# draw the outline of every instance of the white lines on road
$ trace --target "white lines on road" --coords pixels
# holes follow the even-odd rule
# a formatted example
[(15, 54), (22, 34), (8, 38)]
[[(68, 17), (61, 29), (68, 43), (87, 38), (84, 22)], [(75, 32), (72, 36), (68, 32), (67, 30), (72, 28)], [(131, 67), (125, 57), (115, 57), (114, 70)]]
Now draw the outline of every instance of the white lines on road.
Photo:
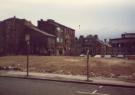
[(103, 88), (102, 84), (100, 87), (99, 85), (99, 88)]
[(104, 87), (102, 85), (100, 86), (92, 92), (94, 94), (100, 89)]
[(85, 92), (77, 91), (77, 93), (76, 91), (77, 95), (111, 95), (109, 94), (96, 93)]
[(98, 90), (95, 90), (91, 93), (95, 94)]
[(109, 94), (96, 93), (85, 92), (77, 91), (77, 93), (76, 91), (77, 95), (111, 95)]
[(78, 91), (75, 93), (82, 95), (87, 95), (92, 94), (90, 92), (86, 92)]
[(91, 92), (87, 92), (79, 91), (75, 92), (79, 95), (109, 95), (111, 94), (107, 94), (97, 93), (99, 89), (103, 88), (102, 84), (101, 86), (98, 87), (98, 88)]

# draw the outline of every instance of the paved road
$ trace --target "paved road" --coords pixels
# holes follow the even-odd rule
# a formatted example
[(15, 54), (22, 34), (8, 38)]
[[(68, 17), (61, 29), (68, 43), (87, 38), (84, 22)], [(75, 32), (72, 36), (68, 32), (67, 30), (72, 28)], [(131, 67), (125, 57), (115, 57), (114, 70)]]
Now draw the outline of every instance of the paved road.
[[(70, 83), (60, 82), (52, 81), (40, 80), (22, 79), (16, 78), (12, 78), (0, 77), (0, 95), (135, 95), (135, 88), (133, 88), (118, 87), (110, 86), (96, 85), (86, 84)], [(98, 94), (99, 93), (101, 94)]]

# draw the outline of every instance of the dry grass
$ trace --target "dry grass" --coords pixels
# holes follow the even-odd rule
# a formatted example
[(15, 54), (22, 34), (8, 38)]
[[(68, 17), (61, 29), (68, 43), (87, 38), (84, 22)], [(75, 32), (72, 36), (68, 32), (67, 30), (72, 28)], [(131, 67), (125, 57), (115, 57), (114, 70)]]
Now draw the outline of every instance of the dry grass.
[[(66, 74), (81, 75), (85, 75), (86, 73), (86, 58), (84, 57), (79, 57), (61, 56), (30, 56), (30, 71), (39, 72), (46, 72), (53, 73)], [(114, 58), (109, 59), (101, 58), (90, 58), (89, 62), (90, 66), (90, 76), (94, 76), (95, 77), (99, 76), (108, 77), (112, 77), (127, 76), (128, 78), (135, 79), (135, 62), (134, 60), (130, 60)], [(23, 71), (26, 71), (26, 56), (8, 56), (4, 57), (0, 57), (0, 66), (10, 66), (19, 68)]]

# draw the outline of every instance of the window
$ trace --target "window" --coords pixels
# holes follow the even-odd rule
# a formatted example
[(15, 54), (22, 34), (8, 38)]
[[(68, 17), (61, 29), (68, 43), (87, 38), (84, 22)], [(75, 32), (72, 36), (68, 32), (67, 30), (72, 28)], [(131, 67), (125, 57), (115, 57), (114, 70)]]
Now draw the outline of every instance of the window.
[(60, 28), (60, 27), (57, 27), (56, 29), (59, 33), (61, 29)]
[(62, 43), (63, 42), (63, 38), (59, 37), (58, 36), (56, 40), (58, 41), (56, 42)]
[(60, 40), (58, 36), (57, 38), (57, 42), (60, 42)]

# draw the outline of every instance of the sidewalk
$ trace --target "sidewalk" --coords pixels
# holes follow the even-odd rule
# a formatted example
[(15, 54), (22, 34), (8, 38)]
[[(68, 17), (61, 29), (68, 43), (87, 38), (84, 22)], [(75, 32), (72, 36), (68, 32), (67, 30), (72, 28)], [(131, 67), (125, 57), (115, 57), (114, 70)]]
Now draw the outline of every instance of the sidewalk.
[(26, 72), (10, 71), (0, 71), (0, 76), (3, 77), (11, 77), (20, 78), (35, 79), (55, 81), (68, 82), (81, 83), (94, 84), (105, 85), (118, 86), (131, 87), (135, 87), (135, 83), (133, 83), (122, 81), (117, 79), (107, 78), (103, 78), (99, 77), (101, 78), (97, 77), (89, 78), (89, 81), (86, 81), (87, 77), (86, 79), (86, 76), (74, 75), (64, 75), (58, 74), (44, 73), (40, 73), (30, 72), (28, 77), (26, 76)]

